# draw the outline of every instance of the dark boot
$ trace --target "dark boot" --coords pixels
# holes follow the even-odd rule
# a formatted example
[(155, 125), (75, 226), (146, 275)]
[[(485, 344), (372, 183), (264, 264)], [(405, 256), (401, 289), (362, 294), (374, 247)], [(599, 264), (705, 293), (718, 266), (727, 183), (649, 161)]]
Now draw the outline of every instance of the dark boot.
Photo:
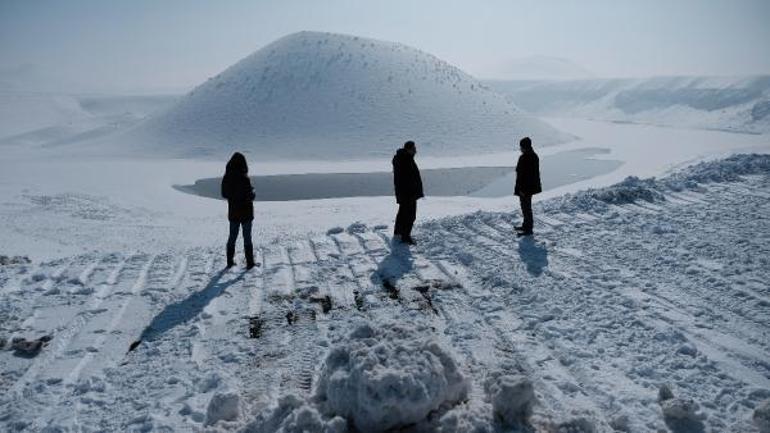
[(227, 248), (227, 263), (226, 267), (229, 268), (233, 267), (235, 265), (234, 258), (235, 252), (235, 248), (228, 245)]
[(255, 265), (253, 254), (253, 245), (245, 245), (244, 247), (244, 251), (246, 259), (246, 265), (247, 269), (252, 269)]

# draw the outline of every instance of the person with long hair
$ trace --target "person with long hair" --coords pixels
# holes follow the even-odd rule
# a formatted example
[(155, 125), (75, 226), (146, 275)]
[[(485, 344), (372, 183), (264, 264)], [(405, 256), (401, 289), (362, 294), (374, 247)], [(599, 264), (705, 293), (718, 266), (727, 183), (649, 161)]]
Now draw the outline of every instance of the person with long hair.
[(223, 198), (227, 199), (228, 205), (229, 235), (226, 247), (227, 259), (227, 268), (234, 266), (235, 245), (238, 235), (239, 228), (242, 228), (244, 248), (244, 253), (246, 260), (246, 268), (250, 269), (255, 266), (253, 252), (253, 246), (251, 236), (251, 232), (254, 215), (253, 201), (256, 197), (248, 175), (248, 165), (243, 154), (235, 152), (227, 163), (225, 173), (221, 185), (221, 194)]

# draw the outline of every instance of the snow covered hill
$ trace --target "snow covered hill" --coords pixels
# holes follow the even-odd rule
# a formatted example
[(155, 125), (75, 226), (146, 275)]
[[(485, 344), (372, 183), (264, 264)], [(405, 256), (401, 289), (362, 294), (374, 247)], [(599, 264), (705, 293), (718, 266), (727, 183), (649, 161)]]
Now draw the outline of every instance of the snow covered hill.
[(401, 44), (345, 35), (313, 32), (301, 32), (286, 36), (262, 48), (193, 90), (168, 111), (149, 120), (129, 133), (113, 148), (117, 152), (180, 156), (223, 156), (234, 150), (243, 150), (260, 158), (294, 158), (319, 159), (380, 157), (389, 154), (408, 139), (414, 139), (423, 150), (438, 155), (461, 155), (510, 149), (520, 136), (529, 135), (541, 145), (552, 144), (569, 138), (543, 122), (523, 114), (513, 105), (461, 70), (429, 54)]
[(390, 426), (408, 432), (637, 432), (641, 431), (766, 433), (770, 392), (770, 311), (769, 266), (770, 155), (740, 155), (696, 165), (661, 179), (630, 179), (611, 187), (581, 192), (537, 204), (535, 238), (516, 239), (512, 233), (517, 214), (482, 212), (434, 220), (417, 226), (415, 248), (392, 245), (387, 230), (354, 224), (343, 230), (258, 247), (259, 268), (224, 270), (221, 246), (184, 250), (95, 252), (44, 263), (0, 260), (0, 431), (167, 431), (318, 432), (379, 431)]
[(750, 77), (661, 77), (646, 79), (601, 79), (566, 81), (487, 81), (487, 85), (506, 96), (524, 110), (541, 115), (574, 116), (608, 120), (650, 123), (659, 125), (716, 129), (760, 133), (770, 133), (770, 76)]

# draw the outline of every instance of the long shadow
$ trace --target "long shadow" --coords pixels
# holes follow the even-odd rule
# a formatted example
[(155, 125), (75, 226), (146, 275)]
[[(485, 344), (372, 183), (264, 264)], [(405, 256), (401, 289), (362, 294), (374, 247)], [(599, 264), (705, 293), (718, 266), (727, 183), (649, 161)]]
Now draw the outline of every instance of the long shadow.
[(168, 331), (179, 325), (187, 322), (195, 317), (202, 312), (205, 307), (214, 299), (223, 293), (228, 287), (242, 279), (245, 275), (246, 271), (242, 272), (235, 278), (224, 281), (221, 281), (227, 270), (223, 269), (213, 276), (207, 285), (203, 290), (194, 293), (185, 299), (168, 305), (157, 315), (153, 319), (150, 323), (143, 331), (139, 339), (130, 345), (129, 351), (134, 350), (142, 341), (152, 341), (157, 339)]
[(414, 267), (412, 254), (408, 246), (396, 242), (392, 247), (390, 252), (378, 265), (377, 269), (372, 275), (370, 279), (374, 285), (383, 285), (390, 291), (396, 291), (395, 287), (395, 283), (404, 275), (410, 272)]
[(518, 245), (518, 252), (522, 261), (525, 265), (528, 272), (529, 273), (534, 276), (539, 276), (543, 273), (543, 269), (548, 266), (548, 252), (544, 245), (536, 243), (531, 236), (525, 236), (520, 239)]

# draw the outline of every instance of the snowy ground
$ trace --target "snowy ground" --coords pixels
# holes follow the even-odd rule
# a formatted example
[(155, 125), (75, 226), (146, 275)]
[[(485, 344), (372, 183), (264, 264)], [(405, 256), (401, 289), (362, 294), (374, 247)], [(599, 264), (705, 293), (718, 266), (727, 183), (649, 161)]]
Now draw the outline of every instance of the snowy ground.
[[(770, 292), (768, 288), (770, 163), (767, 156), (750, 156), (699, 166), (657, 181), (629, 180), (617, 186), (559, 197), (537, 204), (536, 238), (517, 240), (512, 233), (517, 214), (485, 211), (423, 222), (416, 230), (417, 248), (391, 247), (388, 231), (353, 224), (341, 233), (300, 236), (258, 248), (260, 268), (224, 271), (219, 242), (201, 247), (97, 251), (49, 261), (0, 266), (0, 333), (5, 350), (0, 351), (0, 430), (153, 431), (196, 430), (301, 431), (376, 430), (375, 424), (415, 431), (673, 431), (754, 432), (753, 409), (770, 396)], [(14, 338), (34, 339), (46, 335), (53, 337), (36, 357), (9, 349)], [(101, 207), (74, 206), (78, 209), (100, 216)], [(159, 227), (151, 227), (135, 236), (152, 237)], [(523, 397), (531, 386), (537, 402)], [(530, 417), (523, 416), (529, 403), (534, 403)], [(55, 198), (39, 205), (58, 206)]]
[[(0, 241), (4, 255), (28, 255), (37, 261), (60, 258), (95, 250), (100, 252), (127, 251), (160, 252), (221, 244), (226, 231), (223, 221), (226, 210), (222, 202), (178, 192), (173, 185), (188, 185), (201, 178), (221, 176), (224, 163), (216, 161), (81, 158), (68, 155), (65, 148), (42, 150), (9, 145), (3, 147), (0, 163)], [(544, 192), (537, 200), (541, 200), (581, 189), (611, 185), (630, 175), (659, 176), (686, 163), (723, 156), (736, 152), (770, 152), (770, 136), (608, 123), (568, 119), (546, 119), (550, 124), (582, 139), (567, 144), (537, 149), (544, 160), (559, 153), (589, 148), (603, 149), (607, 152), (591, 157), (623, 162), (621, 166), (606, 174), (588, 178), (567, 161), (559, 164), (551, 172), (544, 166), (543, 177), (547, 184), (556, 177), (573, 177), (572, 182)], [(372, 226), (391, 223), (397, 209), (393, 197), (360, 197), (296, 202), (261, 202), (256, 205), (255, 239), (261, 243), (282, 242), (301, 237), (310, 232), (323, 234), (330, 228), (360, 221)], [(249, 160), (252, 175), (311, 173), (362, 173), (390, 171), (390, 157), (374, 161), (315, 162), (311, 161), (274, 162)], [(435, 197), (427, 190), (428, 197), (420, 202), (419, 219), (435, 218), (478, 210), (505, 211), (514, 205), (511, 198), (457, 197)], [(518, 156), (513, 150), (509, 153), (456, 158), (420, 152), (417, 158), (421, 168), (478, 167), (512, 166)]]

